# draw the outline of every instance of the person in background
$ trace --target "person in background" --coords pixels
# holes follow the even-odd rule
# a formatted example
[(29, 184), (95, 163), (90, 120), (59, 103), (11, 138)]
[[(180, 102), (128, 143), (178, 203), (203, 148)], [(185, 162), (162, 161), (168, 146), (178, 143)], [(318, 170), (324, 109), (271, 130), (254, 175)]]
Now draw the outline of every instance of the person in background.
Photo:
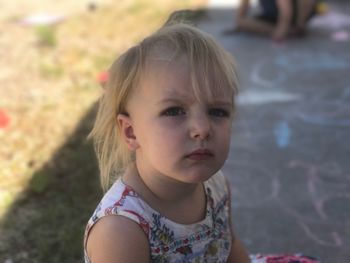
[(306, 33), (307, 24), (310, 19), (316, 12), (317, 0), (260, 0), (258, 1), (261, 11), (258, 15), (253, 17), (249, 16), (250, 4), (250, 0), (241, 0), (236, 15), (236, 25), (234, 28), (224, 31), (224, 34), (229, 34), (237, 32), (250, 32), (259, 34), (269, 36), (276, 41), (282, 41), (289, 37), (295, 36), (296, 37), (303, 37)]

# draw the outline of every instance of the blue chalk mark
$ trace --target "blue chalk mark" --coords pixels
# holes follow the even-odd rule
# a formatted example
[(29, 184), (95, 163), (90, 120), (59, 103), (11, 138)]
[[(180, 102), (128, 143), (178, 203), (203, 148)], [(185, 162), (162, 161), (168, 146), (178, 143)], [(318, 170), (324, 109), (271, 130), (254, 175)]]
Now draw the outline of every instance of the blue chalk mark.
[(280, 56), (275, 59), (275, 62), (278, 66), (283, 67), (291, 71), (303, 71), (307, 70), (309, 71), (330, 70), (339, 70), (348, 69), (350, 66), (350, 64), (347, 59), (342, 58), (338, 58), (331, 54), (327, 53), (316, 53), (314, 54), (302, 53), (298, 53), (289, 55), (290, 56), (284, 55)]
[(276, 139), (276, 143), (279, 148), (285, 148), (289, 145), (291, 136), (291, 130), (290, 130), (288, 122), (284, 121), (281, 121), (275, 126), (274, 130), (274, 134)]

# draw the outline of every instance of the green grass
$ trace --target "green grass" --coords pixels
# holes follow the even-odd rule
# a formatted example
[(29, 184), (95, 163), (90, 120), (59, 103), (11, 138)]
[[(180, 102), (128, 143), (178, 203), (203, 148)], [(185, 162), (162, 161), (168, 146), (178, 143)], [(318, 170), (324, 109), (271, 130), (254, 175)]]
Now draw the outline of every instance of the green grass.
[(44, 25), (42, 26), (37, 26), (35, 29), (37, 40), (39, 45), (50, 47), (54, 47), (57, 45), (56, 30), (54, 26)]
[[(188, 8), (196, 0), (180, 1), (148, 1), (140, 0), (128, 5), (118, 3), (111, 7), (101, 7), (91, 13), (85, 13), (72, 17), (63, 23), (54, 27), (39, 27), (34, 30), (34, 37), (40, 45), (27, 46), (28, 54), (25, 61), (29, 61), (29, 66), (23, 66), (23, 74), (39, 74), (33, 79), (38, 80), (30, 88), (37, 93), (48, 94), (47, 100), (33, 102), (29, 101), (28, 105), (18, 104), (16, 110), (21, 113), (21, 107), (27, 111), (33, 109), (33, 114), (26, 118), (21, 119), (20, 128), (14, 127), (21, 140), (19, 144), (14, 140), (12, 152), (24, 152), (28, 155), (19, 160), (25, 164), (32, 162), (43, 164), (39, 167), (30, 165), (23, 168), (8, 166), (6, 170), (13, 169), (0, 179), (0, 188), (6, 188), (8, 177), (15, 181), (19, 173), (18, 181), (11, 183), (11, 187), (21, 190), (17, 197), (6, 191), (1, 200), (8, 208), (0, 222), (0, 262), (27, 263), (82, 262), (83, 252), (82, 246), (84, 229), (87, 222), (102, 195), (98, 175), (98, 169), (92, 144), (85, 139), (92, 127), (96, 110), (96, 89), (101, 89), (95, 78), (100, 71), (107, 69), (117, 55), (131, 45), (163, 24), (170, 12), (176, 8)], [(57, 148), (52, 146), (52, 142), (59, 141), (63, 133), (65, 137), (64, 143)], [(34, 149), (24, 147), (32, 144), (23, 142), (37, 142), (33, 145), (43, 145)], [(81, 118), (81, 108), (88, 109)], [(56, 89), (61, 91), (54, 97)], [(0, 138), (5, 141), (11, 141), (4, 137)], [(65, 127), (77, 127), (69, 130)]]

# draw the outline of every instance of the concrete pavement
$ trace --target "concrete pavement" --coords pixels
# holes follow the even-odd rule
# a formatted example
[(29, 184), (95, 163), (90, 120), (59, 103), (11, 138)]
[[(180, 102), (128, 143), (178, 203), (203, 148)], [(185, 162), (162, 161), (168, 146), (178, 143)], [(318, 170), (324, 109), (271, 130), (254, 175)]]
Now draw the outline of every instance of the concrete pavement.
[(241, 88), (238, 98), (238, 111), (234, 125), (230, 157), (223, 170), (231, 181), (235, 231), (251, 253), (294, 253), (299, 252), (316, 257), (325, 263), (350, 263), (350, 17), (350, 3), (345, 1), (329, 3), (330, 9), (327, 15), (314, 19), (309, 34), (305, 39), (291, 40), (282, 44), (275, 44), (268, 39), (246, 34), (227, 36), (222, 35), (222, 31), (233, 24), (233, 8), (216, 7), (212, 3), (206, 15), (199, 23), (200, 28), (210, 33), (229, 51), (235, 56), (239, 68)]

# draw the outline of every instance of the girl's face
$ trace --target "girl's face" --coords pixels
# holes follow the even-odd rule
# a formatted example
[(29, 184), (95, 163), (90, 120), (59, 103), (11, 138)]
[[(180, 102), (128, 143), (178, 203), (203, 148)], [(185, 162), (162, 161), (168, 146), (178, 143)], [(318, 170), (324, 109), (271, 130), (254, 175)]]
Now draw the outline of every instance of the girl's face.
[(136, 160), (140, 174), (145, 173), (153, 176), (168, 177), (184, 183), (198, 183), (207, 180), (223, 166), (229, 151), (232, 116), (232, 92), (228, 91), (199, 101), (192, 91), (190, 80), (190, 69), (186, 57), (183, 56), (170, 63), (168, 61), (154, 60), (150, 61), (146, 71), (141, 79), (140, 87), (132, 94), (127, 106), (130, 124), (128, 132), (132, 142), (131, 148), (136, 149)]

